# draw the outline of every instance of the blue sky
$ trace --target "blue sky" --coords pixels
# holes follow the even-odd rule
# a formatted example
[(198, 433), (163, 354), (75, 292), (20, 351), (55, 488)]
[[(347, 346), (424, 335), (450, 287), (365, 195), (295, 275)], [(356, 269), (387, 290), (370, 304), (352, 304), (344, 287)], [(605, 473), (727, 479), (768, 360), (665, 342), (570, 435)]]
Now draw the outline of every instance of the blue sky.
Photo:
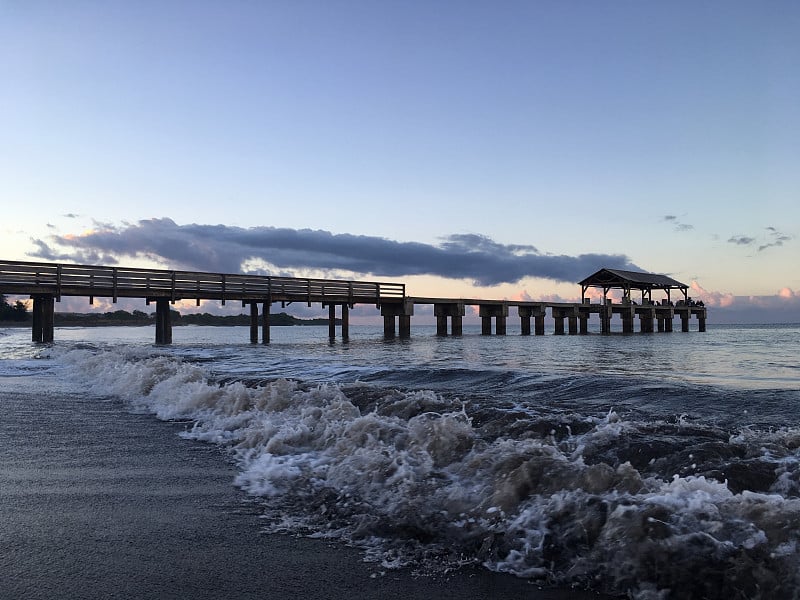
[[(618, 266), (670, 274), (732, 319), (762, 305), (778, 320), (800, 321), (800, 110), (800, 5), (796, 2), (436, 2), (329, 1), (243, 2), (0, 2), (0, 199), (0, 259), (98, 262), (406, 281), (412, 295), (554, 298), (575, 299), (586, 268)], [(299, 245), (289, 250), (274, 241), (292, 238)]]

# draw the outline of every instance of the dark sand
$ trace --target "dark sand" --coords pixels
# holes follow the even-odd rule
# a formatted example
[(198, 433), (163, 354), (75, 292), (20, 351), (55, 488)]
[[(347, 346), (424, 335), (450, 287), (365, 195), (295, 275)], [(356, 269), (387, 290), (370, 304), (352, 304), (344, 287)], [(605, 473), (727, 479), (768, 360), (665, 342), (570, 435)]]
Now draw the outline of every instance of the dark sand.
[(593, 594), (572, 590), (542, 589), (532, 582), (479, 569), (463, 570), (451, 575), (418, 577), (407, 571), (385, 571), (378, 565), (364, 562), (358, 550), (324, 541), (259, 533), (259, 518), (244, 494), (232, 485), (235, 470), (220, 449), (177, 437), (181, 425), (160, 422), (151, 416), (130, 414), (118, 401), (102, 402), (43, 395), (34, 399), (11, 392), (0, 378), (0, 600), (137, 598), (244, 599), (299, 598), (303, 599), (370, 598), (390, 599), (455, 598), (462, 600), (489, 598), (552, 600), (599, 598)]

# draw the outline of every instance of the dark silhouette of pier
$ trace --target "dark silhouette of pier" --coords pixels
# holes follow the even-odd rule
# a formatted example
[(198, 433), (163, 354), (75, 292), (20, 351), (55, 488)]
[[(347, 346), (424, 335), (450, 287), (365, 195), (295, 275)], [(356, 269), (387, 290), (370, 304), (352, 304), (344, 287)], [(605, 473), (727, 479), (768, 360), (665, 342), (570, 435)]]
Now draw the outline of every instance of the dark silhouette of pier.
[[(183, 300), (208, 300), (240, 302), (250, 309), (250, 342), (270, 343), (270, 306), (277, 301), (283, 307), (295, 302), (316, 303), (328, 308), (329, 338), (336, 338), (336, 308), (340, 307), (341, 337), (349, 338), (349, 310), (358, 304), (374, 304), (384, 318), (384, 337), (410, 337), (411, 319), (416, 305), (433, 305), (438, 335), (460, 335), (467, 306), (477, 306), (483, 334), (506, 335), (510, 307), (517, 308), (521, 335), (544, 335), (546, 314), (550, 312), (556, 335), (588, 334), (588, 319), (595, 314), (600, 318), (602, 333), (610, 333), (613, 314), (621, 316), (623, 333), (633, 333), (635, 318), (639, 319), (639, 332), (672, 332), (675, 315), (681, 319), (681, 331), (688, 332), (691, 315), (697, 318), (699, 331), (705, 331), (706, 308), (687, 298), (687, 286), (662, 275), (603, 269), (580, 282), (583, 302), (572, 303), (456, 298), (411, 297), (406, 295), (405, 283), (283, 277), (18, 261), (0, 261), (0, 295), (28, 295), (33, 301), (32, 341), (45, 343), (54, 339), (53, 317), (56, 303), (64, 296), (87, 297), (91, 305), (96, 297), (111, 298), (114, 303), (120, 298), (137, 298), (156, 305), (155, 340), (159, 345), (172, 343), (171, 304)], [(589, 287), (603, 288), (602, 302), (593, 303), (585, 296)], [(623, 289), (622, 301), (614, 304), (606, 295), (613, 288)], [(661, 290), (667, 296), (660, 301), (652, 300), (652, 292)], [(684, 296), (676, 302), (671, 301), (670, 292), (676, 290)], [(633, 289), (642, 293), (639, 304), (632, 297)]]

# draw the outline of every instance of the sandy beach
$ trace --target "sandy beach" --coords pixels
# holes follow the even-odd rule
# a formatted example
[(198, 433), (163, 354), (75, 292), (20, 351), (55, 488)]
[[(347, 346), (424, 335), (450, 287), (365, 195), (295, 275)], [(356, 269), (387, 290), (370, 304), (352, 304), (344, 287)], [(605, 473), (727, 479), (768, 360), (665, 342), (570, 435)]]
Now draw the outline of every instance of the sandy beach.
[(184, 425), (160, 422), (148, 415), (131, 414), (117, 401), (102, 402), (51, 395), (20, 395), (6, 390), (16, 382), (0, 394), (0, 453), (4, 458), (0, 470), (0, 598), (18, 599), (183, 598), (299, 598), (316, 599), (355, 598), (563, 599), (598, 598), (594, 593), (543, 588), (526, 580), (470, 568), (445, 576), (419, 576), (407, 571), (387, 571), (376, 564), (364, 562), (358, 550), (326, 541), (259, 533), (258, 512), (243, 493), (231, 484), (236, 471), (219, 448), (179, 438), (176, 434)]

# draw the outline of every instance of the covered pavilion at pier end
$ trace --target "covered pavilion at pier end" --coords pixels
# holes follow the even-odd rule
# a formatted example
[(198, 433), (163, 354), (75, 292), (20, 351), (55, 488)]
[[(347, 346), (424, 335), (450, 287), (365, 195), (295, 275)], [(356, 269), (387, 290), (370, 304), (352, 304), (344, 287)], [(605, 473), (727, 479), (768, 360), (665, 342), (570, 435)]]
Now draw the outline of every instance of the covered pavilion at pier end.
[[(610, 332), (610, 319), (613, 314), (621, 314), (624, 333), (632, 332), (634, 316), (639, 315), (641, 322), (641, 331), (647, 332), (653, 331), (652, 326), (654, 319), (658, 324), (658, 331), (672, 331), (672, 322), (676, 312), (680, 315), (682, 323), (682, 331), (688, 331), (689, 318), (693, 314), (697, 317), (699, 331), (705, 331), (706, 311), (703, 302), (694, 302), (688, 295), (689, 286), (666, 275), (643, 272), (603, 268), (579, 282), (583, 304), (591, 303), (587, 295), (589, 288), (598, 288), (603, 290), (603, 297), (601, 305), (607, 309), (600, 312), (601, 320), (601, 330), (605, 333)], [(615, 305), (607, 295), (613, 289), (621, 289), (622, 295), (620, 303)], [(660, 300), (653, 300), (653, 291), (662, 291), (666, 296)], [(679, 292), (682, 297), (673, 302), (671, 294), (673, 290)], [(631, 297), (634, 290), (640, 293), (640, 304)]]

